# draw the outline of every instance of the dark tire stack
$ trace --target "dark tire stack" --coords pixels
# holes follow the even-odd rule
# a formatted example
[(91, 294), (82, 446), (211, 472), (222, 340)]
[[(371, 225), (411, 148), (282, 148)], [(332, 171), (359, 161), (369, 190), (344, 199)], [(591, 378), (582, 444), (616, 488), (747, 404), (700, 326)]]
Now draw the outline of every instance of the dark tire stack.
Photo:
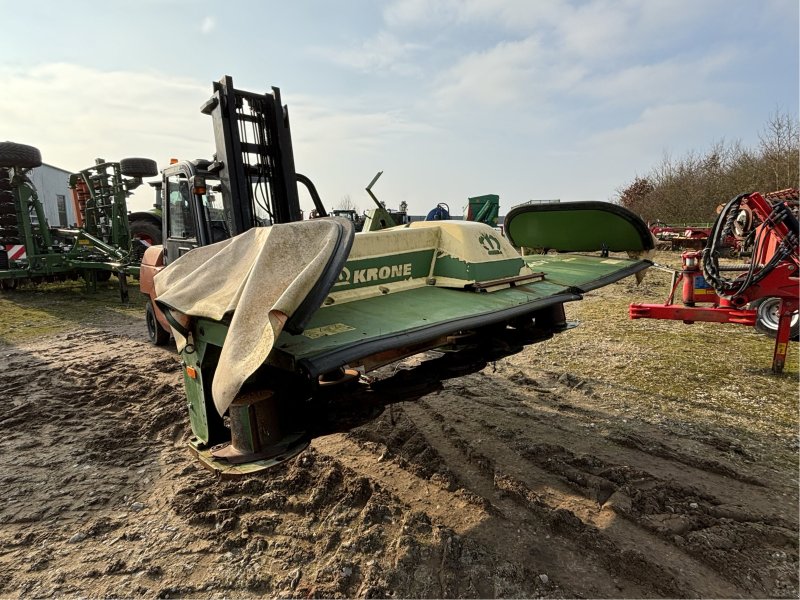
[(5, 141), (7, 142), (0, 142), (0, 167), (9, 167), (29, 169), (41, 166), (42, 162), (40, 151), (36, 148), (31, 146)]
[(143, 158), (125, 158), (120, 161), (120, 171), (122, 175), (134, 177), (149, 177), (157, 175), (158, 173), (157, 163), (151, 159)]
[(5, 250), (5, 245), (20, 244), (20, 240), (14, 196), (12, 188), (10, 168), (21, 169), (35, 168), (42, 164), (40, 151), (35, 147), (6, 141), (0, 143), (0, 249)]
[(7, 168), (0, 167), (0, 249), (5, 250), (5, 244), (19, 244), (19, 233), (13, 192), (11, 188), (10, 174), (10, 170)]

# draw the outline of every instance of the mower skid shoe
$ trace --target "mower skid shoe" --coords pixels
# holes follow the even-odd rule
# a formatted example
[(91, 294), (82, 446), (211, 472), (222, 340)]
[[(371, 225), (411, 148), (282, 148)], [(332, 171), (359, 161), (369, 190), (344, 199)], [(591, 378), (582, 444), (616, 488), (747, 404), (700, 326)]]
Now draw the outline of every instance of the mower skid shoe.
[(208, 448), (197, 438), (193, 438), (187, 443), (192, 454), (201, 462), (202, 466), (214, 473), (219, 479), (233, 479), (256, 474), (276, 466), (295, 457), (306, 449), (310, 442), (305, 434), (297, 434), (285, 440), (279, 454), (269, 457), (236, 464), (221, 458), (217, 458), (211, 453), (220, 447)]

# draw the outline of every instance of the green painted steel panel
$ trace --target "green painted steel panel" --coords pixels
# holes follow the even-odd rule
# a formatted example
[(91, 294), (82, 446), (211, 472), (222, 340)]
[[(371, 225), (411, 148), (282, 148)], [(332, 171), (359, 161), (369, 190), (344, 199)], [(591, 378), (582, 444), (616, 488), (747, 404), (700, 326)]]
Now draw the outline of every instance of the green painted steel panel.
[(499, 214), (499, 196), (495, 194), (489, 194), (468, 198), (468, 203), (465, 209), (464, 216), (464, 220), (482, 222), (494, 227), (497, 225), (497, 221)]
[[(183, 360), (182, 366), (181, 364), (187, 398), (187, 404), (192, 432), (204, 442), (209, 442), (209, 430), (205, 404), (203, 377), (199, 362), (202, 358), (205, 343), (199, 342), (195, 352), (190, 353), (186, 352), (180, 353)], [(187, 373), (186, 367), (196, 368), (196, 379), (190, 378)]]
[(480, 262), (470, 263), (451, 256), (444, 255), (437, 258), (434, 268), (434, 277), (447, 277), (469, 281), (487, 281), (520, 275), (520, 270), (526, 265), (521, 258), (516, 258), (487, 262)]
[[(300, 361), (322, 372), (341, 359), (341, 364), (369, 354), (431, 339), (479, 323), (497, 322), (535, 312), (549, 305), (580, 299), (580, 293), (613, 282), (650, 266), (648, 261), (560, 254), (527, 256), (523, 260), (535, 271), (544, 272), (544, 279), (492, 291), (479, 291), (440, 287), (430, 285), (347, 302), (324, 305), (312, 316), (302, 334), (292, 335), (285, 331), (278, 336), (270, 362), (279, 368), (293, 369)], [(197, 337), (197, 353), (202, 357), (208, 344), (221, 347), (227, 332), (227, 324), (201, 319), (194, 326)], [(192, 403), (199, 409), (204, 381), (187, 381), (187, 387), (198, 388)], [(193, 429), (202, 436), (207, 423), (193, 421)]]
[(332, 291), (336, 292), (404, 280), (413, 279), (425, 279), (429, 275), (434, 249), (392, 254), (362, 259), (347, 261)]
[[(647, 261), (635, 261), (623, 258), (588, 256), (575, 254), (567, 255), (529, 255), (524, 258), (529, 267), (536, 272), (544, 272), (547, 280), (555, 284), (571, 287), (575, 287), (585, 291), (597, 287), (596, 282), (601, 281), (609, 283), (606, 279), (617, 274), (622, 270), (629, 269), (644, 262), (652, 264)], [(614, 279), (620, 279), (624, 274)]]
[(654, 246), (650, 232), (638, 216), (620, 206), (602, 202), (574, 202), (519, 206), (512, 209), (505, 219), (505, 230), (509, 239), (516, 247), (543, 248), (569, 252), (590, 252), (605, 249), (612, 251), (639, 251), (652, 249)]
[[(529, 303), (565, 292), (565, 287), (542, 281), (534, 284), (487, 293), (433, 287), (429, 286), (337, 305), (323, 307), (314, 316), (303, 334), (297, 336), (282, 332), (275, 347), (299, 360), (327, 352), (348, 345), (386, 336), (397, 335), (436, 323), (485, 314)], [(321, 328), (328, 328), (337, 332), (327, 336)], [(308, 337), (317, 335), (317, 329), (324, 333), (318, 337)]]

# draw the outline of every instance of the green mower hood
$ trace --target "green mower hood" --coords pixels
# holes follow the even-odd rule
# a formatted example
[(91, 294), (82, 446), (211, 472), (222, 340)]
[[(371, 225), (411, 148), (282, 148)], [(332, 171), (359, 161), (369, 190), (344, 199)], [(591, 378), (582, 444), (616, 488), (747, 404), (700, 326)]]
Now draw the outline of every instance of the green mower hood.
[(635, 214), (620, 206), (603, 202), (580, 202), (525, 204), (512, 208), (505, 219), (505, 233), (515, 247), (566, 252), (592, 252), (605, 250), (615, 252), (644, 252), (654, 249), (655, 245), (652, 235), (644, 222)]

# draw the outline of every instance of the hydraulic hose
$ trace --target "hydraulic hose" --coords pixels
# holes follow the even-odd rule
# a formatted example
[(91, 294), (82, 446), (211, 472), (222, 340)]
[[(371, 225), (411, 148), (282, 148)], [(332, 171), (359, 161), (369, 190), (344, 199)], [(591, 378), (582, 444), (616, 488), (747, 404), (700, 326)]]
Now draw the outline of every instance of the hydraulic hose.
[[(768, 262), (759, 266), (755, 261), (755, 257), (759, 256), (759, 249), (764, 241), (766, 229), (762, 228), (758, 233), (753, 244), (752, 260), (746, 268), (746, 275), (730, 280), (721, 275), (722, 270), (719, 265), (719, 247), (725, 238), (732, 233), (736, 217), (741, 207), (742, 200), (751, 194), (741, 194), (728, 202), (715, 221), (711, 236), (703, 255), (703, 271), (706, 279), (720, 296), (737, 296), (750, 287), (758, 283), (778, 266), (786, 258), (791, 254), (792, 240), (784, 239)], [(764, 221), (763, 225), (787, 220), (790, 224), (797, 221), (791, 213), (782, 203), (777, 203), (773, 208), (770, 214)]]

